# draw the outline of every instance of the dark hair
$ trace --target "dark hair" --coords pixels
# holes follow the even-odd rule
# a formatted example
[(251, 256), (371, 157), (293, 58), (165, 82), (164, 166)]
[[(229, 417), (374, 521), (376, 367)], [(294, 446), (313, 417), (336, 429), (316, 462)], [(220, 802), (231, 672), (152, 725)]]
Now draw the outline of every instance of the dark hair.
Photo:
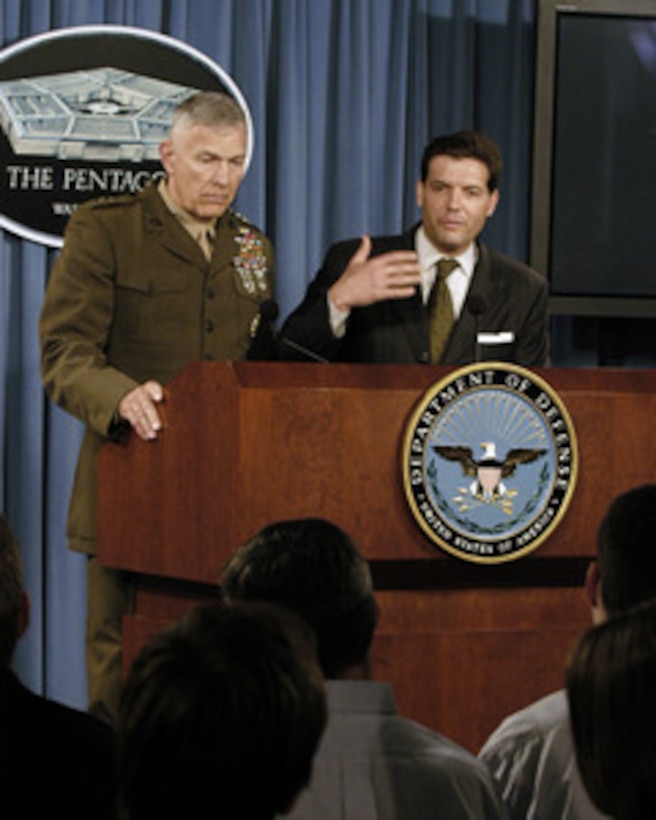
[(597, 556), (601, 581), (603, 603), (609, 615), (617, 615), (643, 600), (656, 596), (656, 484), (648, 484), (630, 490), (617, 497), (611, 504), (603, 519), (598, 532), (597, 543)]
[(653, 707), (653, 694), (656, 689), (656, 600), (652, 600), (585, 632), (578, 643), (568, 667), (566, 679), (572, 729), (579, 766), (584, 783), (592, 800), (601, 811), (619, 820), (637, 820), (656, 816), (656, 711)]
[(277, 522), (266, 527), (240, 548), (229, 562), (222, 579), (223, 594), (228, 601), (251, 600), (266, 600), (286, 606), (300, 614), (312, 627), (317, 636), (320, 663), (327, 678), (339, 678), (344, 669), (366, 662), (378, 616), (368, 564), (350, 537), (336, 525), (318, 517)]
[(267, 604), (225, 606), (218, 604), (195, 608), (177, 624), (152, 638), (135, 661), (122, 691), (117, 726), (117, 777), (122, 803), (131, 820), (162, 820), (208, 816), (208, 806), (216, 805), (215, 815), (226, 820), (267, 820), (289, 809), (299, 791), (309, 783), (313, 759), (327, 716), (323, 678), (317, 662), (311, 630), (294, 614)]
[(8, 663), (11, 659), (18, 637), (18, 624), (24, 593), (24, 585), (21, 556), (18, 543), (11, 530), (8, 521), (0, 513), (0, 662)]
[(469, 158), (477, 159), (487, 166), (489, 174), (488, 183), (488, 189), (491, 193), (498, 188), (502, 167), (502, 157), (498, 145), (490, 138), (478, 132), (463, 130), (455, 133), (438, 136), (429, 143), (424, 150), (421, 165), (421, 179), (425, 182), (428, 177), (430, 161), (438, 155), (447, 155), (456, 159)]

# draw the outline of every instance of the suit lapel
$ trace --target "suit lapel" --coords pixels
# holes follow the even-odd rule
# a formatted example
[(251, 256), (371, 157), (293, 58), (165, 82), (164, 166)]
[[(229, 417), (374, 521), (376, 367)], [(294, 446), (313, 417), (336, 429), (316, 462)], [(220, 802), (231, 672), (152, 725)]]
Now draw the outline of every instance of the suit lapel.
[[(444, 364), (456, 364), (464, 361), (473, 362), (476, 356), (476, 350), (477, 334), (480, 329), (484, 329), (486, 314), (489, 310), (492, 296), (490, 280), (490, 262), (488, 250), (484, 245), (479, 244), (479, 257), (475, 267), (472, 279), (461, 314), (454, 327), (443, 357)], [(467, 309), (467, 300), (471, 294), (480, 294), (486, 306), (482, 314), (476, 316)]]

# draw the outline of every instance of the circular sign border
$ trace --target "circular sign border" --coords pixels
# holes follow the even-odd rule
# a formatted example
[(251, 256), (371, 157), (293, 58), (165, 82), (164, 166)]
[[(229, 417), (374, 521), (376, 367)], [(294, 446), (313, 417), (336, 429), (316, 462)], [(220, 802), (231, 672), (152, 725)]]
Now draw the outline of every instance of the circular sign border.
[[(0, 67), (5, 60), (40, 44), (67, 37), (73, 38), (91, 35), (110, 35), (131, 36), (172, 48), (203, 65), (209, 72), (217, 77), (241, 107), (245, 117), (247, 134), (247, 149), (244, 167), (244, 177), (250, 166), (254, 149), (254, 131), (251, 113), (244, 96), (236, 82), (227, 72), (204, 53), (183, 41), (166, 34), (139, 27), (114, 24), (90, 24), (53, 29), (23, 38), (0, 50)], [(28, 227), (7, 216), (0, 212), (0, 227), (21, 238), (52, 248), (62, 248), (64, 240), (63, 236)]]
[[(432, 543), (451, 555), (468, 562), (486, 565), (496, 565), (520, 559), (538, 548), (559, 525), (571, 502), (578, 478), (579, 464), (578, 440), (572, 419), (563, 401), (548, 381), (527, 368), (513, 363), (494, 361), (487, 361), (464, 366), (439, 379), (426, 389), (417, 402), (406, 424), (401, 454), (401, 465), (405, 498), (415, 521)], [(411, 486), (410, 450), (418, 422), (436, 396), (454, 381), (467, 377), (472, 373), (486, 370), (502, 371), (528, 379), (546, 394), (558, 410), (565, 423), (571, 448), (571, 467), (568, 485), (558, 509), (546, 527), (525, 546), (502, 555), (482, 556), (455, 548), (436, 533), (419, 510)], [(440, 518), (438, 511), (430, 505), (436, 517)], [(446, 529), (452, 527), (449, 523), (443, 522)], [(499, 538), (499, 542), (507, 539)]]

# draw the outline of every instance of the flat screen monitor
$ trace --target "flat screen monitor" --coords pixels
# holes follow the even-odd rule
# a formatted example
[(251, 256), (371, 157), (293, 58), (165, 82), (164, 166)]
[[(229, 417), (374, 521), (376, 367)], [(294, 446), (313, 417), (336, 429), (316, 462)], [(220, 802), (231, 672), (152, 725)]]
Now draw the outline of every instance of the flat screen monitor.
[(656, 0), (585, 0), (569, 3), (539, 0), (537, 26), (530, 252), (531, 264), (550, 278), (551, 312), (558, 314), (610, 316), (656, 316)]

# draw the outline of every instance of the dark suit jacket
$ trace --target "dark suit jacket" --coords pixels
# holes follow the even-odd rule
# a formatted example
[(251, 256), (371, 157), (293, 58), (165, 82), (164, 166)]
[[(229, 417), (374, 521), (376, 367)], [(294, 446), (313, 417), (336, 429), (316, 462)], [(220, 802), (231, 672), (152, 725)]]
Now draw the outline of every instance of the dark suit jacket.
[(5, 820), (39, 817), (67, 820), (109, 820), (115, 817), (114, 761), (114, 736), (111, 728), (87, 714), (35, 695), (22, 685), (6, 665), (0, 660), (0, 816)]
[[(285, 321), (278, 338), (278, 355), (285, 359), (312, 359), (298, 347), (332, 361), (395, 363), (426, 363), (430, 361), (427, 311), (418, 292), (411, 299), (391, 300), (352, 310), (344, 337), (336, 340), (330, 327), (326, 292), (343, 272), (359, 244), (359, 238), (334, 244), (329, 250), (321, 269), (310, 285), (304, 300)], [(447, 344), (442, 364), (463, 365), (478, 360), (507, 361), (530, 367), (547, 365), (549, 357), (547, 314), (548, 288), (544, 277), (525, 265), (479, 244), (479, 256), (470, 287), (468, 299), (475, 293), (481, 297), (482, 312), (477, 315), (465, 305)], [(372, 256), (399, 249), (414, 249), (415, 228), (401, 235), (373, 237)], [(512, 332), (514, 341), (504, 344), (477, 345), (478, 333)]]

